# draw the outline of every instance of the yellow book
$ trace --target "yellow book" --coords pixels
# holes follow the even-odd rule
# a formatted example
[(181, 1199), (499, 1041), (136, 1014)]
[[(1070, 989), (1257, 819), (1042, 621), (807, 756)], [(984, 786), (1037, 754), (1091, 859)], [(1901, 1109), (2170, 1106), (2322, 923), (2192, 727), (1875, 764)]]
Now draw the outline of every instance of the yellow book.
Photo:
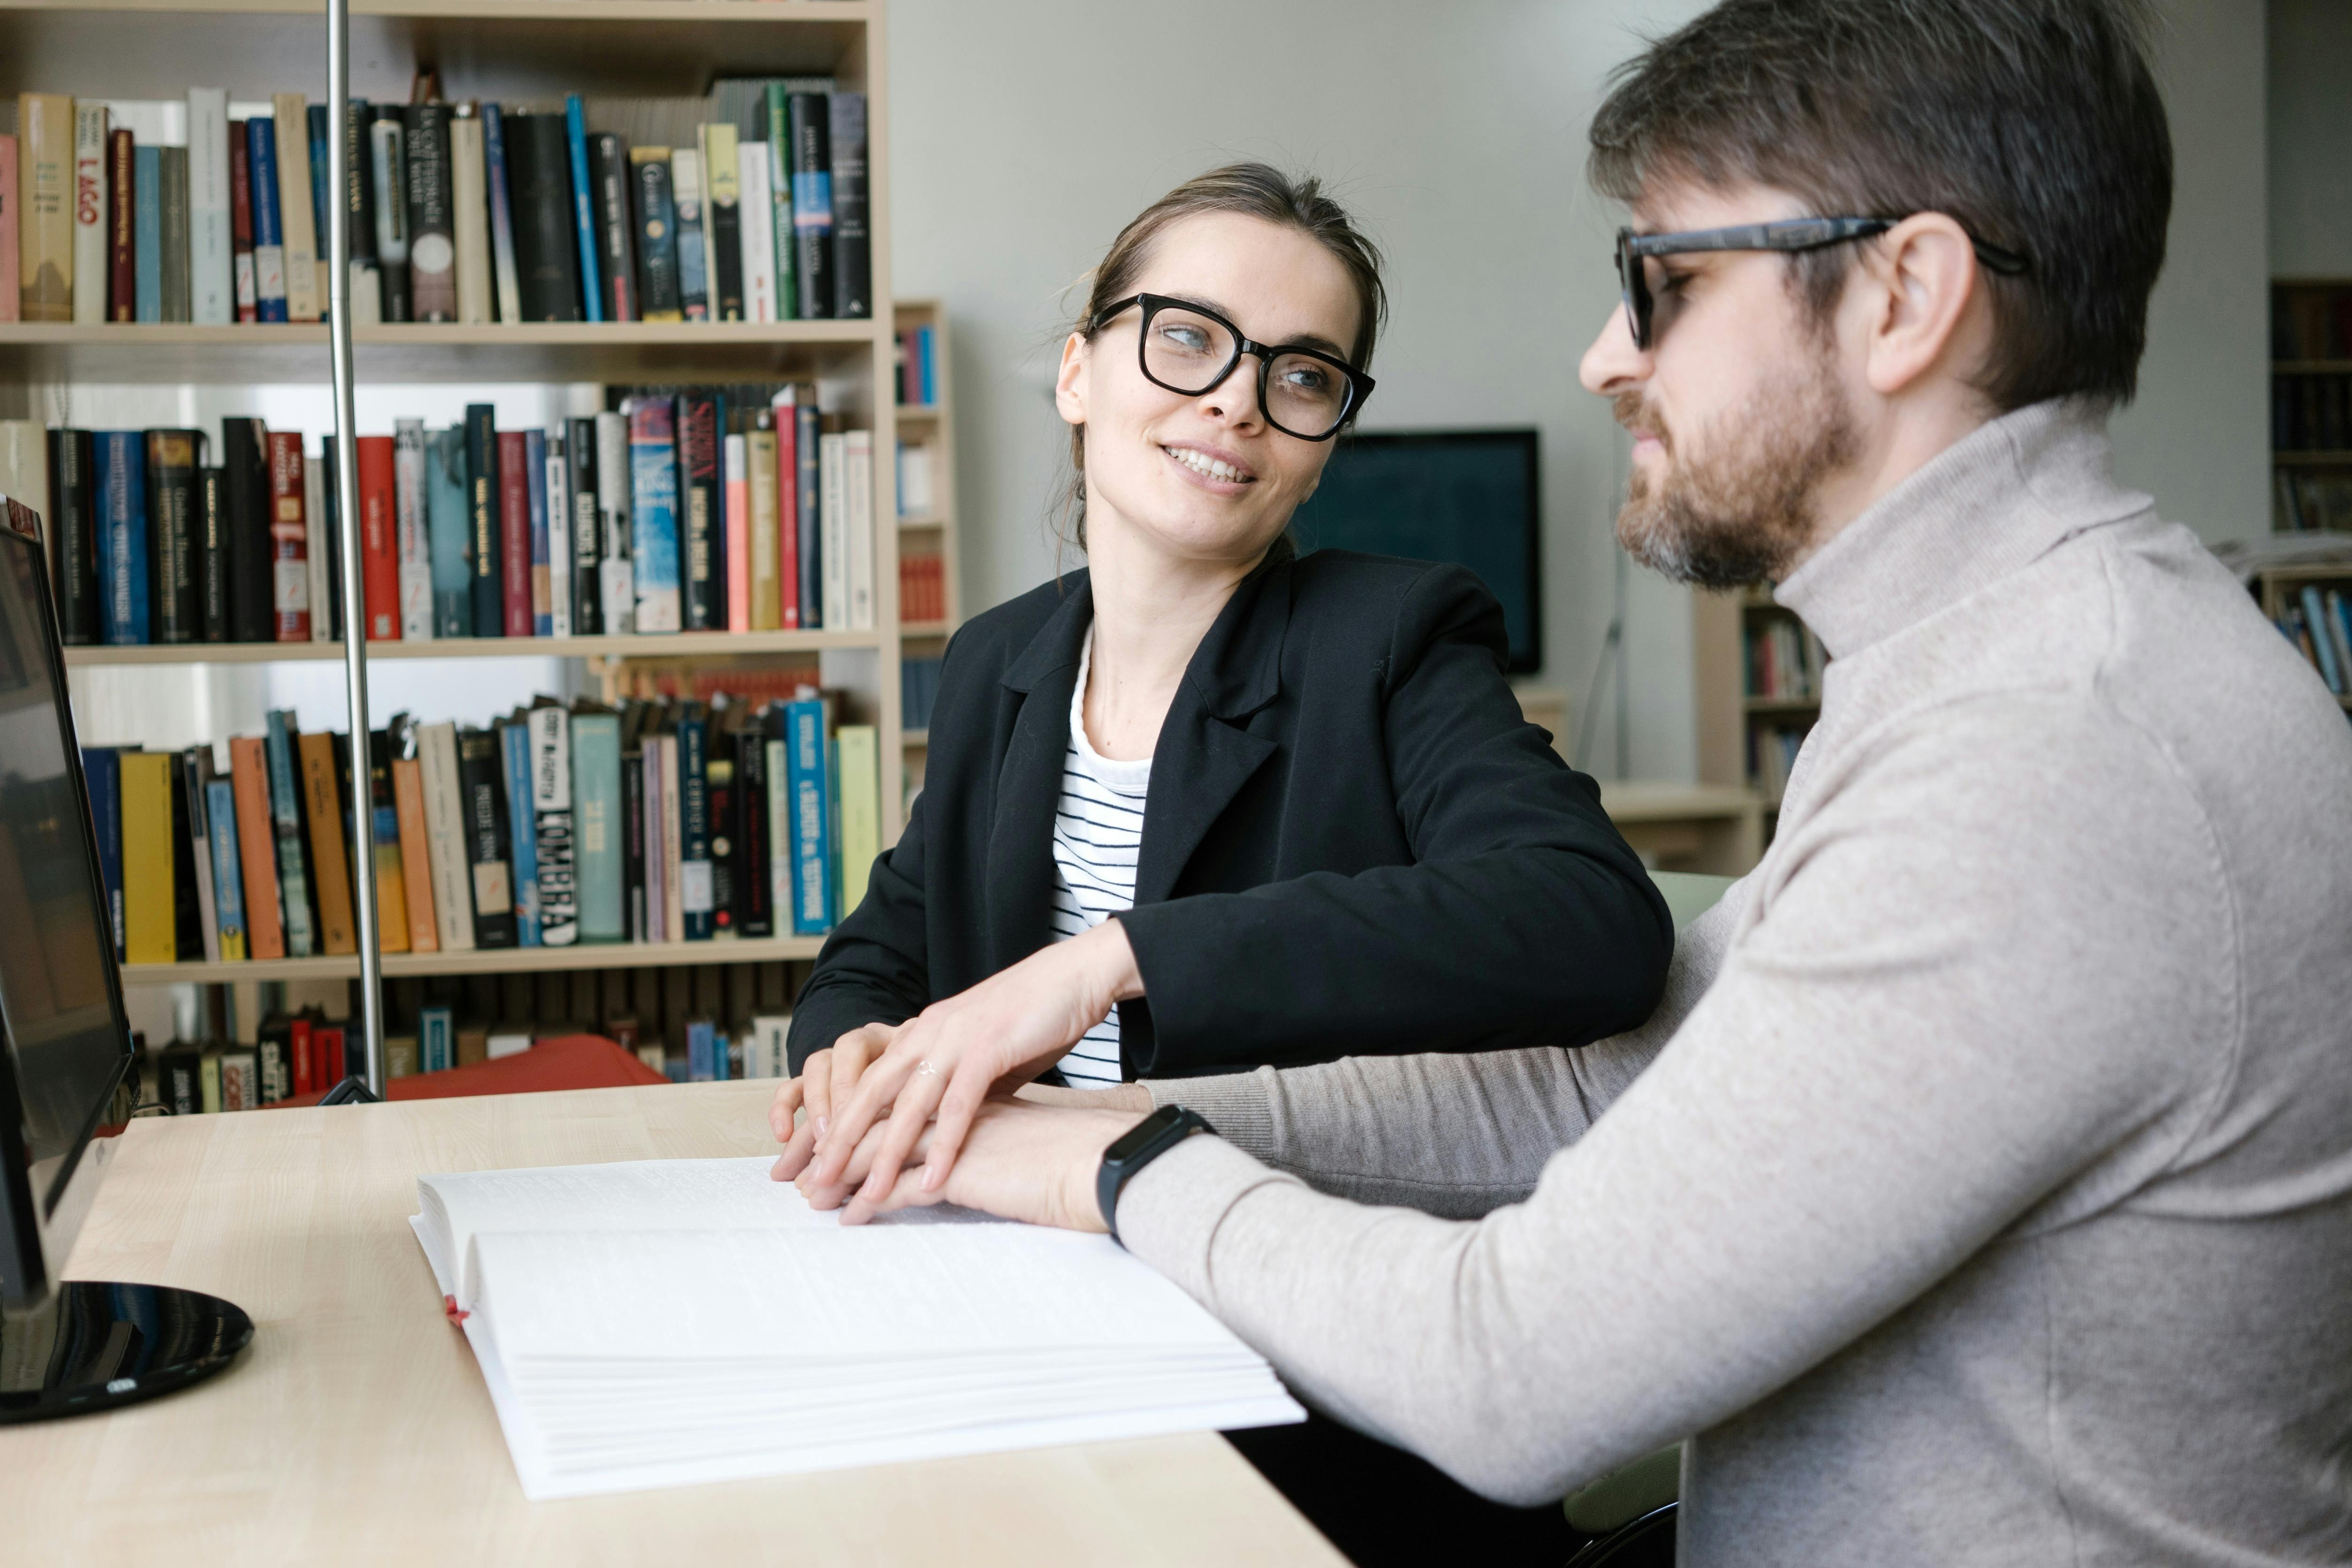
[(73, 100), (69, 96), (26, 92), (18, 95), (17, 219), (18, 223), (20, 319), (26, 323), (69, 323), (74, 319), (72, 300), (75, 167)]
[(866, 894), (871, 867), (880, 852), (878, 736), (875, 726), (840, 726), (835, 736), (839, 789), (841, 915), (845, 918), (858, 906)]
[(279, 214), (289, 320), (315, 322), (321, 319), (326, 303), (312, 204), (306, 98), (301, 92), (272, 95), (279, 200)]
[(748, 526), (750, 563), (750, 627), (755, 631), (776, 631), (781, 625), (778, 545), (777, 436), (767, 412), (758, 414), (759, 425), (746, 436), (749, 490)]
[(168, 753), (121, 752), (121, 777), (123, 894), (125, 904), (125, 962), (134, 964), (169, 964), (177, 961), (173, 813), (173, 757)]
[(200, 1105), (203, 1113), (219, 1113), (223, 1111), (222, 1048), (215, 1046), (204, 1049), (200, 1061)]

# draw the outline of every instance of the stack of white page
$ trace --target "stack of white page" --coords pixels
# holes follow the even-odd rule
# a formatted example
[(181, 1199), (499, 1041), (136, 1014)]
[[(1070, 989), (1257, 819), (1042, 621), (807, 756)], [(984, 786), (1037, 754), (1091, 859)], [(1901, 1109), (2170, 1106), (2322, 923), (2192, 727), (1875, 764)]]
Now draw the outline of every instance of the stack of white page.
[(958, 1209), (916, 1210), (856, 1228), (810, 1208), (793, 1186), (769, 1179), (770, 1156), (656, 1161), (421, 1176), (414, 1228), (480, 1364), (526, 1497), (535, 1500), (1182, 1431), (1268, 1425), (1304, 1419), (1264, 1361), (1180, 1290), (1106, 1238), (995, 1221)]

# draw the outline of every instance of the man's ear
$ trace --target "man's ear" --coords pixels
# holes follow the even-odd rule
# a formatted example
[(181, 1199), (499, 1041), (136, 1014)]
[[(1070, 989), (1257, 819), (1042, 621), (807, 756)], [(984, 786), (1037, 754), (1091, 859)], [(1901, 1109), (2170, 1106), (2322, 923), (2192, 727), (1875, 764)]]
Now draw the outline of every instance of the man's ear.
[(1086, 423), (1090, 346), (1087, 338), (1074, 331), (1066, 340), (1055, 382), (1055, 400), (1059, 415), (1071, 425), (1082, 425)]
[(1916, 214), (1897, 225), (1866, 250), (1864, 267), (1877, 287), (1873, 293), (1868, 330), (1866, 377), (1871, 389), (1883, 397), (1901, 393), (1937, 369), (1959, 380), (1972, 375), (1989, 330), (1988, 308), (1971, 241), (1966, 230), (1948, 215), (1933, 212)]

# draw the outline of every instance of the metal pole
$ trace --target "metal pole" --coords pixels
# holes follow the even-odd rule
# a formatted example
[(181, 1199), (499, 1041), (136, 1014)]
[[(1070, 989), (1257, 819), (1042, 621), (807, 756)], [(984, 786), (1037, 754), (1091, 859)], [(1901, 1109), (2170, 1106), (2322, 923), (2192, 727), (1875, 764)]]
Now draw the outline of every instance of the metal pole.
[(328, 157), (334, 176), (328, 208), (330, 336), (335, 408), (336, 501), (341, 545), (341, 580), (352, 783), (353, 864), (363, 1028), (363, 1075), (371, 1094), (382, 1097), (386, 1082), (382, 1009), (381, 970), (366, 675), (366, 624), (362, 528), (357, 498), (350, 267), (350, 181), (353, 165), (349, 143), (349, 0), (327, 0)]

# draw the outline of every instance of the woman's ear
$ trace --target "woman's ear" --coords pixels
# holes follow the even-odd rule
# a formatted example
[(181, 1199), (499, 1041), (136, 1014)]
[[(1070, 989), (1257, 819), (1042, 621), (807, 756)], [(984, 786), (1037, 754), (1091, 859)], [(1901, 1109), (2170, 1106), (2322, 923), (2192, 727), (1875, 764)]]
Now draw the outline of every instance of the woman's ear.
[(1066, 340), (1055, 384), (1055, 400), (1059, 415), (1071, 425), (1083, 425), (1087, 423), (1087, 373), (1090, 358), (1090, 344), (1083, 335), (1074, 331)]

